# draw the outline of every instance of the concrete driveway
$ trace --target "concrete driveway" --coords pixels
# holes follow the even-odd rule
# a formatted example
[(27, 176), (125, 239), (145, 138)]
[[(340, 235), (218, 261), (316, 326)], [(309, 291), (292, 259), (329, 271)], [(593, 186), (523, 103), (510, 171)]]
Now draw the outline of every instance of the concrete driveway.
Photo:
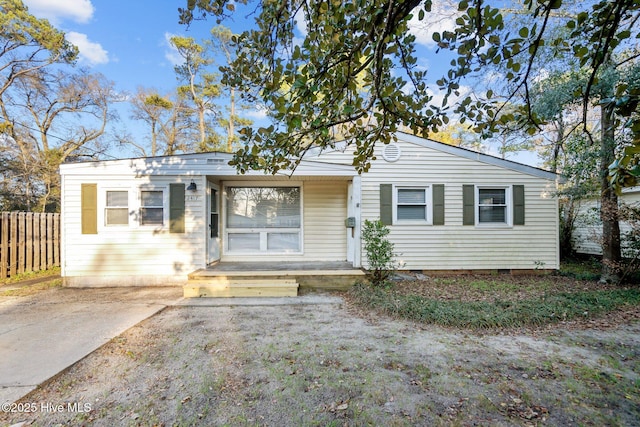
[(115, 288), (87, 289), (55, 288), (39, 292), (30, 296), (0, 296), (0, 403), (13, 402), (24, 396), (43, 382), (59, 373), (126, 330), (182, 299), (182, 288)]

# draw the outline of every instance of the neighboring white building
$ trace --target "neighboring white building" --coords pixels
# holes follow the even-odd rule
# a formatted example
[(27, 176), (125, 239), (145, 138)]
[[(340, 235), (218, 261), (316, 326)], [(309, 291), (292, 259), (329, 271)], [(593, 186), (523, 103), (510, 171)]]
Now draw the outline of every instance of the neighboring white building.
[[(572, 246), (575, 252), (579, 254), (602, 256), (602, 245), (601, 241), (602, 231), (602, 222), (600, 218), (600, 213), (601, 205), (600, 200), (594, 198), (581, 201), (572, 235)], [(640, 186), (621, 189), (623, 190), (618, 199), (620, 204), (624, 204), (637, 207), (640, 207)], [(630, 231), (630, 225), (624, 222), (620, 222), (620, 228), (622, 240), (621, 245), (623, 255), (630, 255), (625, 252), (626, 247), (624, 239), (624, 235)]]
[(351, 165), (352, 150), (326, 152), (306, 157), (291, 176), (284, 172), (275, 176), (252, 172), (240, 176), (228, 163), (231, 155), (223, 153), (206, 153), (120, 160), (62, 164), (62, 274), (68, 286), (184, 284), (188, 274), (216, 262), (323, 262), (346, 261), (354, 267), (366, 266), (360, 234), (363, 221), (379, 219), (388, 224), (398, 257), (405, 270), (516, 270), (555, 269), (559, 268), (558, 203), (555, 197), (557, 175), (540, 169), (401, 133), (396, 144), (376, 146), (376, 159), (368, 172), (358, 176)]

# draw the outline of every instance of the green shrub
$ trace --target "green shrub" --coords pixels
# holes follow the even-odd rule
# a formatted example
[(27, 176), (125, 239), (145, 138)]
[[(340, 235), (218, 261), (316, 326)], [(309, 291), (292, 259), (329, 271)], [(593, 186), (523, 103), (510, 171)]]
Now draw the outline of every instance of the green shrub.
[(379, 220), (375, 221), (365, 220), (362, 235), (364, 243), (364, 249), (367, 256), (368, 264), (367, 272), (369, 277), (370, 282), (374, 285), (384, 285), (389, 277), (395, 272), (397, 265), (394, 259), (396, 255), (394, 252), (394, 244), (387, 239), (390, 229)]

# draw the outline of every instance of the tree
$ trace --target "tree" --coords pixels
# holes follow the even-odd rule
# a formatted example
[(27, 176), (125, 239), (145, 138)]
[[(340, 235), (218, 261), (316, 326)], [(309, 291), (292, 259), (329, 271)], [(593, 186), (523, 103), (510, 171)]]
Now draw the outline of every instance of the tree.
[(434, 140), (440, 142), (450, 145), (468, 148), (479, 152), (483, 152), (482, 143), (478, 134), (474, 132), (468, 124), (463, 124), (458, 121), (453, 121), (439, 129), (437, 133), (429, 134), (429, 137)]
[(193, 120), (194, 110), (180, 93), (163, 96), (153, 89), (148, 89), (140, 87), (130, 100), (131, 108), (131, 118), (144, 122), (149, 128), (149, 146), (133, 140), (129, 135), (119, 135), (120, 144), (128, 144), (134, 146), (143, 156), (170, 155), (191, 150), (196, 144), (198, 137), (194, 131)]
[[(417, 69), (413, 46), (415, 37), (408, 33), (408, 15), (421, 1), (415, 0), (410, 2), (373, 0), (365, 2), (314, 3), (300, 2), (262, 2), (256, 28), (238, 35), (239, 55), (230, 67), (224, 67), (223, 82), (242, 89), (248, 102), (261, 101), (271, 113), (276, 125), (254, 131), (245, 127), (243, 137), (253, 146), (236, 151), (235, 160), (241, 171), (250, 168), (264, 168), (273, 172), (292, 165), (309, 147), (311, 141), (320, 146), (334, 145), (333, 130), (356, 144), (356, 163), (362, 170), (367, 169), (375, 141), (389, 141), (400, 123), (421, 134), (432, 128), (438, 114), (427, 102), (431, 99), (424, 80), (425, 72)], [(222, 1), (188, 3), (182, 21), (188, 21), (190, 11), (224, 13), (235, 6), (229, 1)], [(304, 20), (308, 31), (302, 44), (296, 44), (294, 31), (296, 19)], [(395, 72), (403, 70), (405, 74), (396, 77)], [(399, 62), (405, 66), (395, 69)]]
[(2, 30), (0, 34), (0, 98), (19, 79), (23, 76), (54, 64), (72, 64), (78, 56), (78, 49), (66, 40), (63, 32), (57, 30), (46, 20), (36, 18), (28, 12), (27, 8), (21, 0), (0, 0), (0, 26)]
[[(57, 66), (63, 67), (73, 65), (77, 57), (78, 49), (66, 40), (64, 33), (56, 29), (46, 20), (35, 18), (20, 0), (0, 0), (0, 157), (2, 161), (0, 168), (0, 208), (5, 209), (31, 210), (37, 207), (42, 210), (56, 209), (57, 169), (60, 162), (75, 155), (82, 155), (82, 147), (97, 140), (105, 126), (91, 129), (71, 122), (61, 123), (71, 116), (93, 116), (98, 122), (108, 117), (102, 113), (106, 107), (104, 91), (100, 96), (98, 87), (109, 90), (102, 77), (91, 77), (82, 73), (75, 77), (76, 81), (67, 74), (47, 71)], [(90, 96), (94, 102), (85, 103)]]
[[(621, 257), (620, 230), (617, 193), (609, 181), (609, 166), (615, 159), (616, 144), (615, 135), (614, 110), (615, 104), (606, 100), (606, 98), (601, 98), (601, 122), (601, 143), (600, 166), (601, 192), (601, 218), (603, 225), (602, 236), (603, 270), (601, 280), (607, 282), (619, 282), (618, 272), (620, 268)], [(605, 91), (604, 95), (609, 95)]]
[(210, 57), (206, 45), (197, 43), (192, 37), (173, 36), (171, 42), (185, 62), (175, 67), (176, 74), (185, 84), (179, 88), (179, 95), (188, 95), (190, 100), (194, 103), (198, 118), (199, 140), (199, 151), (205, 151), (219, 140), (219, 136), (213, 134), (210, 129), (208, 116), (217, 116), (219, 112), (213, 102), (220, 94), (220, 88), (215, 75), (208, 70), (213, 61)]
[[(156, 156), (158, 149), (158, 138), (159, 128), (164, 117), (169, 111), (173, 109), (173, 104), (168, 98), (163, 97), (153, 90), (146, 90), (142, 88), (138, 88), (137, 92), (133, 97), (130, 102), (132, 106), (132, 118), (138, 120), (145, 122), (149, 127), (150, 133), (150, 156)], [(131, 142), (142, 152), (144, 156), (147, 156), (146, 150), (141, 146)]]
[(546, 160), (545, 165), (554, 172), (563, 172), (562, 156), (567, 154), (564, 141), (579, 127), (579, 120), (571, 119), (579, 117), (579, 95), (576, 95), (586, 83), (584, 73), (569, 71), (552, 72), (552, 74), (536, 83), (532, 89), (531, 94), (534, 112), (543, 122), (539, 134), (542, 139), (549, 141), (544, 148)]
[[(223, 88), (228, 91), (229, 101), (229, 108), (228, 117), (220, 117), (219, 122), (222, 127), (226, 128), (227, 136), (227, 141), (226, 152), (232, 152), (235, 144), (239, 139), (236, 130), (236, 124), (242, 126), (250, 126), (253, 121), (240, 117), (237, 113), (238, 108), (246, 108), (246, 105), (239, 103), (236, 94), (236, 87), (223, 84)], [(213, 52), (222, 52), (225, 58), (227, 64), (231, 64), (236, 56), (236, 51), (233, 39), (235, 36), (229, 28), (219, 25), (211, 29), (211, 44)]]
[[(0, 140), (0, 149), (8, 159), (11, 167), (3, 177), (7, 188), (12, 188), (12, 197), (18, 200), (24, 195), (27, 210), (55, 211), (59, 209), (59, 165), (66, 160), (85, 157), (95, 157), (103, 149), (102, 140), (108, 123), (115, 118), (110, 109), (113, 102), (119, 99), (113, 88), (113, 83), (98, 74), (91, 74), (82, 70), (72, 75), (64, 71), (48, 72), (42, 68), (20, 76), (0, 100), (0, 108), (3, 122), (10, 123)], [(17, 206), (25, 204), (19, 201)]]
[[(376, 143), (388, 143), (399, 126), (406, 126), (418, 135), (424, 135), (447, 123), (449, 115), (458, 115), (461, 121), (472, 121), (476, 130), (487, 133), (496, 130), (496, 119), (515, 121), (534, 130), (540, 121), (531, 110), (528, 93), (539, 66), (540, 47), (549, 44), (556, 46), (558, 54), (575, 57), (578, 62), (589, 69), (586, 88), (583, 98), (586, 107), (599, 71), (613, 52), (632, 42), (637, 33), (640, 4), (637, 0), (593, 1), (563, 7), (562, 0), (524, 1), (527, 21), (514, 35), (505, 28), (505, 12), (479, 0), (458, 2), (456, 28), (433, 35), (440, 48), (454, 54), (451, 69), (437, 82), (446, 94), (443, 104), (435, 105), (427, 90), (426, 71), (417, 66), (415, 42), (409, 23), (414, 16), (421, 22), (430, 13), (432, 2), (415, 0), (353, 0), (342, 2), (257, 2), (257, 29), (246, 31), (237, 38), (241, 53), (231, 67), (225, 68), (224, 82), (248, 89), (272, 111), (273, 125), (256, 131), (244, 129), (244, 138), (251, 146), (236, 153), (235, 163), (242, 172), (253, 167), (274, 171), (291, 166), (308, 150), (311, 140), (315, 146), (327, 147), (333, 144), (332, 129), (336, 128), (355, 148), (354, 163), (361, 171), (366, 170)], [(499, 112), (510, 99), (494, 99), (490, 91), (484, 100), (470, 95), (452, 107), (448, 100), (459, 93), (461, 81), (479, 74), (491, 63), (504, 63), (506, 68), (504, 79), (511, 83), (512, 93), (525, 92), (526, 106), (512, 115), (504, 116)], [(243, 3), (227, 0), (190, 0), (179, 11), (183, 24), (214, 14), (221, 21)], [(550, 19), (555, 16), (564, 17), (569, 34), (562, 39), (548, 33)], [(616, 109), (622, 112), (637, 104), (638, 94), (630, 92), (623, 100), (622, 89), (616, 93)], [(640, 123), (633, 118), (634, 145), (640, 145)], [(296, 34), (296, 24), (302, 22), (307, 30), (303, 35)], [(359, 80), (365, 84), (361, 90), (355, 83)]]
[(184, 153), (193, 151), (197, 139), (194, 133), (193, 118), (194, 112), (184, 97), (177, 93), (173, 102), (173, 107), (165, 121), (160, 125), (160, 133), (165, 144), (164, 155), (172, 155), (182, 151)]
[(135, 141), (129, 135), (119, 136), (120, 143), (132, 145), (144, 156), (169, 155), (174, 154), (180, 151), (185, 152), (191, 150), (195, 144), (198, 137), (194, 131), (193, 121), (194, 109), (180, 93), (163, 96), (153, 89), (138, 88), (137, 93), (130, 99), (131, 109), (131, 118), (144, 122), (149, 128), (149, 146)]
[[(520, 127), (513, 127), (509, 124), (511, 119), (517, 112), (518, 107), (512, 104), (508, 104), (501, 107), (501, 115), (497, 120), (499, 124), (499, 132), (490, 133), (491, 137), (486, 139), (491, 143), (496, 146), (499, 154), (502, 159), (506, 159), (510, 154), (528, 150), (533, 150), (534, 146), (534, 142), (531, 135), (529, 135)], [(506, 121), (503, 116), (507, 117)]]
[[(200, 135), (197, 151), (221, 150), (232, 151), (234, 145), (238, 140), (236, 125), (249, 126), (252, 122), (239, 116), (236, 112), (245, 105), (237, 98), (237, 91), (235, 87), (227, 85), (221, 83), (219, 73), (214, 68), (216, 55), (221, 55), (229, 64), (236, 55), (235, 45), (233, 41), (234, 34), (227, 28), (223, 26), (217, 26), (211, 29), (211, 38), (200, 42), (190, 37), (174, 37), (170, 40), (185, 62), (175, 68), (179, 77), (185, 84), (178, 89), (178, 97), (190, 99), (198, 116), (198, 127)], [(225, 115), (222, 108), (215, 102), (221, 99), (223, 95), (228, 95), (229, 103), (229, 114)]]
[[(624, 78), (613, 65), (601, 69), (591, 89), (591, 98), (585, 114), (581, 114), (582, 95), (587, 89), (589, 77), (589, 68), (577, 68), (577, 62), (573, 69), (553, 71), (533, 85), (529, 94), (532, 103), (531, 110), (539, 118), (542, 129), (541, 135), (549, 135), (550, 144), (546, 152), (548, 165), (555, 171), (563, 173), (568, 179), (561, 192), (561, 245), (564, 254), (569, 253), (572, 227), (575, 219), (576, 208), (582, 198), (595, 195), (594, 188), (599, 188), (601, 206), (603, 261), (602, 281), (618, 281), (618, 271), (621, 265), (620, 233), (617, 195), (609, 175), (609, 168), (624, 142), (615, 135), (620, 127), (616, 122), (612, 104), (608, 101), (613, 94), (614, 89)], [(566, 145), (572, 143), (568, 152)], [(599, 171), (596, 176), (592, 171)], [(600, 116), (595, 118), (595, 112)]]
[[(564, 190), (565, 212), (573, 213), (572, 204), (585, 195), (594, 195), (594, 188), (599, 188), (601, 206), (603, 261), (602, 281), (618, 281), (622, 261), (617, 191), (611, 170), (615, 160), (629, 143), (629, 133), (625, 131), (620, 115), (616, 114), (615, 103), (611, 101), (618, 86), (633, 86), (639, 65), (616, 66), (611, 64), (601, 69), (591, 89), (592, 98), (586, 115), (593, 124), (585, 124), (585, 119), (579, 114), (575, 114), (575, 106), (581, 102), (581, 95), (586, 89), (588, 78), (588, 70), (582, 69), (575, 71), (553, 74), (539, 83), (540, 89), (533, 108), (538, 112), (541, 118), (553, 123), (558, 123), (553, 153), (552, 164), (568, 177), (569, 181)], [(565, 153), (563, 162), (558, 162), (560, 150)], [(566, 151), (565, 144), (577, 141), (581, 143), (570, 146)], [(570, 225), (570, 216), (565, 215), (566, 223)], [(586, 171), (598, 171), (596, 177)], [(585, 125), (581, 130), (575, 123)], [(574, 124), (569, 121), (570, 117), (574, 117)], [(593, 185), (594, 181), (598, 182), (597, 186)]]
[(31, 211), (33, 207), (37, 207), (39, 190), (38, 182), (36, 178), (39, 167), (38, 163), (30, 150), (26, 150), (27, 147), (12, 144), (12, 139), (4, 132), (0, 137), (0, 210), (5, 211), (17, 210), (24, 211)]

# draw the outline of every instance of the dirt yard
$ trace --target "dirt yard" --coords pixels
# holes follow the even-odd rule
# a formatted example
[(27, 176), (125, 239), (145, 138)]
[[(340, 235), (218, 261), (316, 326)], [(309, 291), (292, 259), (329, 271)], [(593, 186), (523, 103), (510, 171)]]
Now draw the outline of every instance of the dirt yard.
[[(631, 316), (615, 327), (609, 322), (579, 325), (561, 325), (543, 330), (494, 332), (490, 333), (452, 330), (384, 318), (354, 308), (349, 302), (331, 295), (333, 303), (310, 305), (204, 307), (173, 306), (127, 331), (23, 399), (23, 403), (63, 405), (66, 410), (16, 414), (0, 414), (0, 424), (51, 425), (149, 426), (244, 425), (258, 426), (455, 425), (511, 426), (632, 425), (640, 424), (640, 323)], [(43, 290), (55, 296), (59, 289)]]

